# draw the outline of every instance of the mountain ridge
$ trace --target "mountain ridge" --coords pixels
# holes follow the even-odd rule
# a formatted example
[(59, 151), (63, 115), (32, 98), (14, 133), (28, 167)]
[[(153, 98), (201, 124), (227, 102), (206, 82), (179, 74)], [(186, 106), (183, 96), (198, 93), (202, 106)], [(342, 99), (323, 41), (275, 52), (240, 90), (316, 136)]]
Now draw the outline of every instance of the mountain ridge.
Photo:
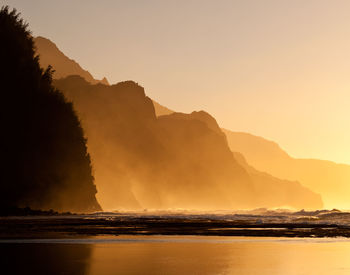
[(260, 137), (249, 134), (250, 138), (245, 140), (246, 135), (238, 132), (224, 130), (228, 140), (231, 150), (240, 152), (245, 156), (249, 164), (259, 170), (264, 171), (280, 178), (291, 180), (297, 180), (305, 186), (322, 195), (323, 200), (327, 208), (337, 208), (346, 209), (350, 206), (348, 202), (348, 198), (350, 194), (350, 165), (338, 163), (326, 160), (295, 158), (292, 157), (277, 145), (279, 144)]
[[(281, 148), (278, 143), (256, 135), (244, 132), (238, 132), (232, 131), (222, 128), (222, 131), (226, 134), (228, 143), (232, 152), (241, 152), (249, 164), (260, 171), (263, 171), (279, 178), (291, 181), (298, 181), (304, 186), (309, 188), (317, 193), (321, 194), (326, 207), (331, 209), (336, 208), (346, 209), (350, 208), (350, 204), (347, 202), (350, 195), (350, 165), (326, 160), (307, 158), (294, 158)], [(159, 104), (155, 105), (156, 113), (172, 112), (173, 111)]]
[[(115, 181), (114, 172), (118, 171), (121, 181), (125, 181), (124, 185), (116, 184), (115, 192), (125, 192), (124, 196), (119, 198), (121, 203), (118, 207), (122, 206), (123, 197), (128, 198), (128, 204), (124, 200), (126, 207), (141, 207), (147, 205), (147, 209), (153, 205), (146, 202), (140, 203), (141, 199), (144, 186), (140, 185), (137, 181), (143, 181), (148, 177), (153, 178), (158, 176), (150, 175), (145, 164), (154, 162), (153, 157), (162, 159), (159, 171), (169, 171), (172, 177), (163, 173), (162, 177), (170, 183), (182, 173), (182, 180), (188, 181), (189, 185), (184, 185), (184, 188), (194, 188), (200, 182), (207, 182), (206, 186), (214, 186), (214, 177), (219, 182), (226, 182), (221, 192), (218, 188), (211, 190), (201, 190), (202, 198), (206, 197), (208, 202), (215, 189), (222, 198), (214, 203), (229, 206), (227, 197), (230, 189), (236, 200), (248, 199), (247, 192), (242, 189), (246, 196), (235, 196), (235, 192), (230, 185), (235, 184), (237, 192), (241, 183), (234, 183), (234, 173), (245, 175), (241, 180), (252, 186), (251, 180), (245, 170), (235, 159), (229, 148), (226, 137), (213, 117), (204, 111), (194, 112), (190, 114), (175, 113), (145, 96), (144, 89), (132, 81), (128, 81), (108, 86), (98, 83), (92, 85), (78, 75), (55, 80), (55, 85), (64, 91), (66, 97), (72, 101), (79, 114), (88, 138), (88, 145), (96, 172), (96, 182)], [(158, 198), (153, 197), (152, 200), (160, 202), (174, 203), (174, 198), (158, 184)], [(168, 189), (177, 194), (177, 200), (181, 200), (188, 207), (192, 199), (185, 198), (189, 195), (168, 185)], [(186, 160), (187, 166), (194, 170), (189, 174), (183, 163), (175, 162), (174, 165), (178, 170), (163, 165), (174, 158)], [(314, 203), (304, 203), (304, 207), (322, 207), (322, 202), (318, 195), (309, 191), (308, 195), (315, 198)], [(156, 149), (151, 152), (146, 148), (143, 140), (138, 138), (143, 135), (147, 137), (148, 143), (154, 145)], [(128, 165), (140, 163), (141, 159), (147, 161), (141, 164), (143, 171), (132, 171)], [(119, 155), (126, 157), (121, 161), (127, 164), (120, 164), (120, 161), (108, 161), (112, 155)], [(257, 207), (262, 206), (246, 201), (241, 201), (240, 207)], [(120, 130), (118, 135), (109, 125), (98, 129), (107, 122), (114, 123)], [(103, 184), (96, 184), (100, 187), (99, 194), (112, 194), (111, 190), (103, 189)], [(275, 200), (265, 200), (265, 207), (277, 207)], [(257, 197), (251, 189), (250, 200), (255, 201)], [(200, 164), (202, 158), (213, 166), (211, 167), (204, 163)], [(289, 183), (296, 191), (299, 187), (293, 183)], [(115, 148), (108, 152), (104, 151), (104, 147)], [(198, 196), (196, 205), (203, 204), (201, 200)], [(199, 173), (197, 178), (190, 178), (188, 174), (195, 175)], [(226, 168), (219, 167), (221, 162), (226, 163)], [(111, 206), (114, 199), (112, 196), (109, 200)], [(147, 113), (142, 113), (144, 109), (147, 104)], [(290, 207), (297, 207), (293, 201), (287, 202), (294, 204)], [(236, 203), (229, 207), (240, 206)], [(141, 92), (141, 96), (132, 97)], [(113, 169), (107, 168), (117, 164)], [(138, 173), (146, 173), (141, 177)], [(213, 145), (217, 150), (210, 149)], [(216, 169), (223, 172), (213, 172)], [(278, 183), (279, 179), (274, 178)], [(124, 138), (123, 130), (126, 134)], [(237, 167), (232, 169), (227, 167)], [(285, 182), (280, 182), (285, 186)]]
[(60, 51), (56, 44), (50, 40), (41, 36), (33, 38), (38, 52), (40, 52), (40, 56), (39, 60), (41, 67), (45, 68), (50, 65), (54, 68), (54, 72), (53, 76), (55, 79), (60, 78), (66, 77), (70, 75), (80, 75), (89, 82), (93, 84), (101, 83), (107, 85), (109, 85), (108, 81), (105, 76), (102, 80), (96, 80), (88, 71), (83, 69), (76, 61), (67, 57), (64, 53)]
[[(191, 209), (221, 209), (289, 206), (293, 208), (318, 208), (322, 207), (322, 200), (318, 195), (294, 183), (284, 181), (274, 178), (274, 184), (260, 184), (261, 174), (254, 175), (254, 182), (244, 167), (239, 164), (229, 148), (226, 137), (213, 117), (204, 111), (194, 112), (190, 114), (174, 113), (157, 117), (152, 100), (146, 96), (143, 88), (133, 81), (128, 81), (108, 86), (100, 84), (92, 85), (79, 76), (71, 76), (64, 79), (55, 80), (55, 84), (74, 105), (79, 114), (88, 138), (88, 146), (95, 169), (96, 184), (99, 189), (100, 201), (109, 201), (104, 208), (111, 209), (125, 207), (127, 197), (134, 200), (134, 204), (127, 207), (154, 209), (184, 208)], [(256, 190), (266, 189), (265, 195)], [(264, 182), (269, 182), (269, 178), (264, 177)], [(302, 201), (301, 197), (310, 199)], [(279, 197), (278, 201), (274, 198)]]

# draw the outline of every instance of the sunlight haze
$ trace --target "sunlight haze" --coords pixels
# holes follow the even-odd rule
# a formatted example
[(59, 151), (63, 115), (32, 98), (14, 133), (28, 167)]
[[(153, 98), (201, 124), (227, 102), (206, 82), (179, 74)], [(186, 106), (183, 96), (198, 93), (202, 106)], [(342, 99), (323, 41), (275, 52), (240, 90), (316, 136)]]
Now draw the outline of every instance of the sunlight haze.
[(102, 1), (23, 1), (6, 1), (2, 2), (18, 9), (30, 24), (33, 34), (46, 37), (54, 41), (60, 49), (99, 79), (106, 77), (111, 84), (126, 80), (134, 80), (144, 87), (148, 96), (165, 106), (176, 111), (189, 112), (193, 110), (204, 110), (215, 116), (220, 126), (232, 130), (252, 133), (275, 141), (293, 157), (328, 159), (337, 162), (350, 163), (349, 129), (350, 113), (348, 106), (350, 83), (350, 23), (348, 14), (350, 7), (350, 1), (323, 1)]

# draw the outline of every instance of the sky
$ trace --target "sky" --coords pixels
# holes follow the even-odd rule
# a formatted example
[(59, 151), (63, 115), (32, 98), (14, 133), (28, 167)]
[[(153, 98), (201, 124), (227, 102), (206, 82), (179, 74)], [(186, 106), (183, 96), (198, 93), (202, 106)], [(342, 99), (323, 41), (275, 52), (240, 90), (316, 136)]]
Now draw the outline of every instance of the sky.
[(216, 118), (220, 126), (235, 131), (248, 132), (275, 141), (292, 156), (300, 158), (315, 158), (350, 164), (350, 1), (325, 0), (243, 0), (239, 1), (211, 0), (157, 0), (122, 1), (112, 0), (62, 0), (58, 1), (44, 0), (1, 0), (0, 5), (8, 5), (17, 9), (29, 24), (34, 36), (43, 36), (53, 41), (66, 55), (75, 60), (96, 78), (106, 77), (111, 84), (126, 80), (133, 80), (143, 86), (148, 96), (171, 109), (183, 112), (191, 112), (195, 110), (205, 110)]

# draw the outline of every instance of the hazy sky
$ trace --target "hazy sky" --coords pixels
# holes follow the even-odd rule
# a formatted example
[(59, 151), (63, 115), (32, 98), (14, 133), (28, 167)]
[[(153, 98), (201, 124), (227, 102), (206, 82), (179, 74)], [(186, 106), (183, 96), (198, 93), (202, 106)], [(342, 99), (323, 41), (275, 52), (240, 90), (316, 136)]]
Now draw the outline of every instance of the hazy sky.
[(318, 158), (350, 163), (350, 1), (294, 0), (287, 1), (247, 0), (237, 1), (211, 0), (156, 1), (76, 0), (32, 0), (12, 1), (2, 0), (0, 4), (7, 4), (18, 9), (29, 23), (34, 35), (39, 35), (52, 39), (65, 54), (74, 59), (97, 78), (107, 77), (111, 83), (132, 79), (145, 87), (147, 95), (171, 109), (186, 112), (203, 109), (212, 114), (221, 126), (236, 131), (245, 131), (276, 141), (294, 157)]

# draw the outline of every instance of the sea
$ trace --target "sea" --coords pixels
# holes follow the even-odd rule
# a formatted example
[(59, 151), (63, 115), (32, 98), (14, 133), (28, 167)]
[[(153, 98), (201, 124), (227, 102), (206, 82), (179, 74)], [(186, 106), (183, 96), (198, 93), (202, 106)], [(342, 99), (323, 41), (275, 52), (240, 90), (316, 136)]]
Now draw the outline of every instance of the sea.
[[(350, 239), (341, 237), (329, 238), (245, 237), (213, 236), (166, 236), (162, 235), (140, 236), (136, 235), (108, 236), (99, 236), (79, 237), (66, 239), (62, 238), (55, 239), (46, 238), (24, 239), (18, 238), (0, 239), (0, 274), (48, 274), (52, 275), (61, 274), (107, 275), (124, 274), (198, 274), (271, 275), (277, 274), (286, 275), (298, 274), (313, 275), (350, 275)], [(325, 219), (342, 224), (349, 224), (349, 212), (345, 213), (333, 210), (332, 211), (311, 213), (302, 212), (297, 214), (275, 212), (261, 214), (268, 220), (307, 220), (312, 223)], [(239, 215), (223, 213), (218, 216), (227, 215), (231, 219)], [(108, 216), (113, 214), (101, 213), (95, 216)], [(253, 213), (240, 213), (240, 219), (244, 216)]]

